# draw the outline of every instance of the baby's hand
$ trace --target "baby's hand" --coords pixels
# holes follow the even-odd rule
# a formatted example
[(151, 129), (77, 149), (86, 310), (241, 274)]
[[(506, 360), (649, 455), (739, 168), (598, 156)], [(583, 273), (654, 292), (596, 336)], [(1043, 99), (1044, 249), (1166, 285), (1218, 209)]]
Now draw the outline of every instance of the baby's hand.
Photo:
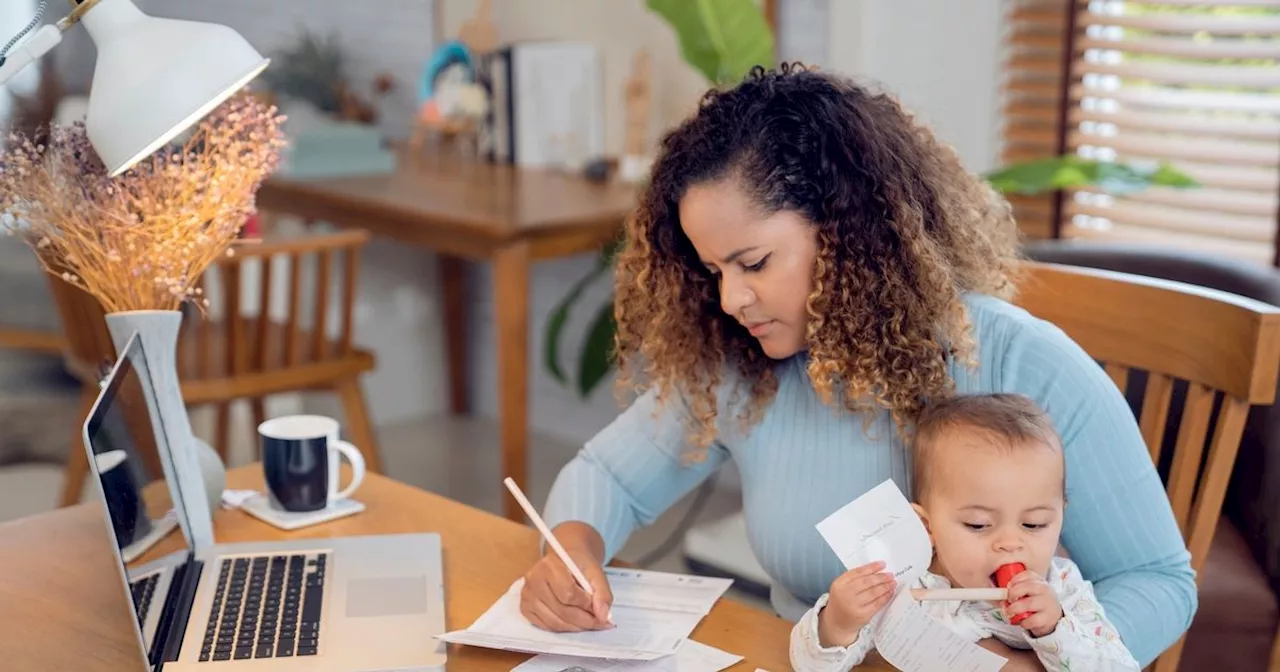
[(1018, 624), (1037, 638), (1046, 636), (1054, 631), (1058, 622), (1063, 616), (1063, 610), (1057, 596), (1045, 580), (1029, 569), (1020, 573), (1011, 580), (1008, 586), (1007, 604), (1004, 608), (1005, 617), (1010, 618), (1021, 613), (1030, 612), (1030, 615)]
[(865, 627), (879, 610), (889, 603), (894, 593), (896, 582), (891, 574), (879, 572), (885, 567), (885, 562), (877, 561), (847, 571), (836, 578), (831, 585), (826, 606), (819, 615), (819, 639), (822, 646), (827, 647), (835, 646), (844, 647), (853, 643), (861, 630)]

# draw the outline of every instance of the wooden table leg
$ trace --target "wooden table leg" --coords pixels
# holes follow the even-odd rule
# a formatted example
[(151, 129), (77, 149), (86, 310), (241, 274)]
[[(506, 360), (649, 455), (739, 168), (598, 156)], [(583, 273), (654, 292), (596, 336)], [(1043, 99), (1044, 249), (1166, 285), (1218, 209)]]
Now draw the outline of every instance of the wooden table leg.
[(439, 260), (443, 299), (443, 306), (446, 337), (446, 351), (450, 385), (450, 408), (454, 415), (466, 415), (470, 413), (470, 401), (467, 380), (468, 374), (466, 342), (467, 338), (466, 281), (467, 263), (461, 258), (441, 254)]
[[(528, 392), (528, 317), (529, 309), (530, 261), (528, 243), (519, 242), (498, 251), (494, 259), (495, 326), (498, 355), (498, 385), (500, 393), (499, 405), (503, 477), (510, 476), (522, 490), (527, 491)], [(523, 523), (524, 515), (518, 504), (504, 491), (504, 513), (508, 519)]]

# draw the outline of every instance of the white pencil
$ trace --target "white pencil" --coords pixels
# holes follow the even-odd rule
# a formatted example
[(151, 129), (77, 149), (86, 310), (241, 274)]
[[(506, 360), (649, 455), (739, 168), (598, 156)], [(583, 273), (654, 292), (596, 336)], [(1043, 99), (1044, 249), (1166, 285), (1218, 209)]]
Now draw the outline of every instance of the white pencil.
[(978, 601), (982, 600), (995, 601), (1002, 601), (1007, 599), (1007, 588), (953, 588), (949, 589), (911, 589), (912, 597), (919, 601), (932, 600), (965, 600)]
[[(594, 596), (594, 590), (585, 576), (544, 522), (519, 487), (512, 478), (508, 477), (503, 482), (507, 488), (537, 528), (544, 538), (568, 569), (578, 583), (588, 595)], [(607, 618), (612, 621), (611, 612)]]

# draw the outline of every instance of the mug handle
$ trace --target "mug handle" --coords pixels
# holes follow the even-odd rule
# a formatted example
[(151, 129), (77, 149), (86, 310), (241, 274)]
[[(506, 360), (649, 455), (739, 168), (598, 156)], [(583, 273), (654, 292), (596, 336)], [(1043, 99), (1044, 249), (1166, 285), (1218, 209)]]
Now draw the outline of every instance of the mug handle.
[(331, 442), (332, 448), (336, 450), (352, 464), (353, 474), (351, 482), (347, 487), (333, 496), (334, 501), (348, 498), (361, 483), (365, 475), (366, 468), (363, 456), (355, 446), (349, 442), (341, 440)]

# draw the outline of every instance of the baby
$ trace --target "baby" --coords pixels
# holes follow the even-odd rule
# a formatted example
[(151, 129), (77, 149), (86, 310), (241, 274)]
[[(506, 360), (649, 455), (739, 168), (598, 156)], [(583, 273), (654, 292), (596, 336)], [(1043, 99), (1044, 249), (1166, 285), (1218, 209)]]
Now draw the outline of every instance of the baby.
[[(935, 551), (930, 568), (912, 588), (994, 588), (996, 569), (1010, 563), (1022, 563), (1027, 569), (1009, 580), (1007, 602), (963, 601), (924, 601), (919, 604), (930, 615), (972, 643), (993, 637), (1016, 649), (1033, 649), (1045, 670), (1140, 671), (1139, 666), (1107, 618), (1091, 587), (1071, 560), (1056, 556), (1065, 503), (1065, 470), (1061, 444), (1049, 418), (1030, 399), (1009, 393), (950, 397), (925, 409), (918, 419), (913, 448), (914, 508), (924, 523)], [(791, 640), (792, 667), (801, 671), (844, 671), (860, 663), (874, 646), (870, 621), (893, 598), (897, 586), (880, 561), (850, 570), (834, 580), (829, 590), (794, 627)]]

